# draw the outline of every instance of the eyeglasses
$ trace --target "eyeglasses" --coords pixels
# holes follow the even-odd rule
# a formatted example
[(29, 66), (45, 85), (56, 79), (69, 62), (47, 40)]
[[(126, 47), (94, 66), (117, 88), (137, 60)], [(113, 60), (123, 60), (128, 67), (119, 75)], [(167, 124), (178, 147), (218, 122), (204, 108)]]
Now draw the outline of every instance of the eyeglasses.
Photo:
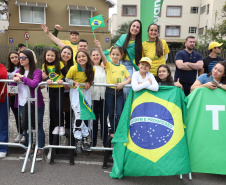
[(158, 29), (151, 29), (148, 31), (157, 32), (158, 32)]
[(29, 57), (22, 56), (24, 57), (20, 57), (17, 59), (22, 60), (27, 60), (25, 59)]
[(192, 52), (190, 55), (190, 60), (192, 60)]

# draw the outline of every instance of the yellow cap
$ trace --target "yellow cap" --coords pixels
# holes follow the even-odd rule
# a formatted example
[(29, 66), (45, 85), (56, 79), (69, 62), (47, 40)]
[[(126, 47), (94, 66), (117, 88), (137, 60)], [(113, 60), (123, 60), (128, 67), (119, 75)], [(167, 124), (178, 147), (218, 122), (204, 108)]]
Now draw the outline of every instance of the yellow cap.
[(141, 62), (146, 62), (150, 64), (151, 66), (152, 64), (152, 60), (150, 58), (146, 57), (142, 57), (140, 61), (139, 60), (139, 64)]
[(212, 41), (209, 45), (208, 51), (209, 50), (210, 50), (214, 48), (215, 47), (219, 47), (223, 45), (223, 43), (213, 42)]

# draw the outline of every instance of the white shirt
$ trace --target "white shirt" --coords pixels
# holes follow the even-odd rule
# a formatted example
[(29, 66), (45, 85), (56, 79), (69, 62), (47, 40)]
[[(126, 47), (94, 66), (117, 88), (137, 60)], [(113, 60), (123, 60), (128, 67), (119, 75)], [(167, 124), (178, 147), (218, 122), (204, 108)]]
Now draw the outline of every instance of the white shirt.
[[(28, 91), (26, 86), (22, 83), (19, 83), (18, 88), (18, 98), (19, 104), (20, 106), (24, 106), (26, 104), (28, 95)], [(30, 71), (25, 71), (25, 72), (24, 76), (28, 77), (27, 76), (29, 72)]]
[[(138, 91), (142, 89), (148, 89), (154, 91), (158, 91), (159, 86), (152, 73), (147, 72), (146, 75), (146, 76), (143, 80), (142, 76), (141, 76), (139, 71), (137, 71), (133, 73), (132, 78), (132, 83), (131, 83), (133, 91)], [(152, 83), (151, 85), (149, 81), (148, 80), (149, 78), (152, 82)], [(138, 83), (143, 82), (140, 84)]]
[(12, 72), (7, 72), (8, 76), (8, 79), (11, 79), (9, 80), (13, 79), (15, 73), (18, 69), (19, 68), (15, 66), (14, 69), (14, 71)]
[[(106, 84), (106, 73), (103, 67), (99, 66), (96, 66), (95, 64), (94, 69), (95, 67), (94, 83), (94, 85), (96, 84), (95, 83), (101, 83)], [(91, 89), (91, 98), (92, 100), (96, 100), (105, 99), (105, 90), (106, 88), (102, 86), (96, 86), (92, 86)]]

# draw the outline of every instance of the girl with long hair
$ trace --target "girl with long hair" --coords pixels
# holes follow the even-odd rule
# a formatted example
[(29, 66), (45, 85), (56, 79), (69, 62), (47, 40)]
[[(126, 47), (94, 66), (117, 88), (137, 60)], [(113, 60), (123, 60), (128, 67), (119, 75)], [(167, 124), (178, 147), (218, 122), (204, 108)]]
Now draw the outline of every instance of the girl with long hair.
[(161, 39), (160, 40), (158, 36), (159, 32), (159, 26), (156, 24), (151, 24), (148, 28), (147, 32), (148, 32), (149, 39), (147, 40), (142, 43), (143, 49), (143, 56), (146, 57), (150, 58), (152, 61), (152, 67), (150, 71), (154, 76), (157, 76), (157, 71), (158, 67), (162, 64), (165, 64), (168, 57), (169, 49), (167, 44), (165, 40)]
[[(46, 81), (47, 79), (47, 83), (49, 86), (50, 110), (50, 125), (49, 129), (50, 133), (50, 144), (52, 144), (52, 140), (51, 133), (54, 135), (63, 135), (65, 134), (64, 121), (63, 110), (64, 92), (64, 88), (62, 84), (65, 79), (65, 77), (67, 73), (67, 69), (64, 65), (60, 60), (59, 54), (57, 50), (54, 48), (48, 48), (44, 51), (43, 56), (43, 65), (42, 69), (43, 71), (47, 76)], [(56, 82), (60, 85), (50, 85), (54, 82)]]
[(224, 61), (220, 61), (215, 64), (216, 65), (212, 68), (212, 72), (208, 74), (206, 73), (203, 74), (199, 76), (191, 87), (191, 91), (192, 91), (196, 88), (202, 87), (206, 87), (210, 89), (214, 90), (218, 88), (220, 88), (226, 90), (226, 62)]
[[(8, 79), (12, 80), (16, 71), (18, 70), (19, 66), (19, 53), (15, 51), (13, 51), (9, 53), (8, 58), (7, 69)], [(15, 101), (15, 95), (12, 94), (10, 97), (10, 106), (15, 118), (17, 128), (17, 132), (18, 132), (17, 136), (14, 141), (16, 143), (20, 142), (24, 143), (25, 141), (25, 137), (24, 137), (22, 129), (20, 127), (18, 111), (18, 110), (19, 109), (14, 107)]]
[(161, 65), (158, 67), (156, 81), (157, 79), (158, 84), (161, 86), (175, 86), (181, 88), (183, 91), (183, 88), (179, 81), (179, 78), (176, 83), (175, 81), (174, 83), (173, 78), (171, 74), (171, 71), (169, 67), (169, 66), (162, 64), (164, 65)]
[[(18, 84), (18, 89), (19, 93), (15, 95), (15, 103), (14, 108), (19, 107), (19, 111), (20, 115), (21, 115), (25, 105), (27, 102), (28, 94), (26, 85), (30, 88), (31, 98), (35, 98), (35, 89), (42, 80), (42, 72), (41, 70), (36, 68), (35, 60), (34, 57), (33, 53), (29, 50), (22, 50), (24, 51), (20, 51), (19, 56), (20, 65), (19, 70), (18, 69), (14, 75), (14, 76), (13, 80), (18, 83), (19, 82), (24, 82)], [(45, 134), (43, 128), (44, 103), (42, 94), (40, 88), (38, 90), (38, 130), (39, 148), (36, 160), (42, 160), (42, 152), (41, 148), (43, 148), (45, 144)], [(28, 136), (25, 130), (25, 137), (27, 143), (28, 141)], [(21, 158), (19, 159), (24, 159), (26, 155), (26, 153), (19, 157)], [(12, 83), (9, 85), (17, 85), (16, 83)]]
[[(106, 141), (108, 132), (107, 117), (107, 109), (105, 105), (105, 87), (97, 86), (91, 88), (91, 98), (93, 102), (93, 109), (96, 119), (97, 120), (93, 120), (92, 140), (93, 147), (97, 145), (98, 127), (99, 117), (100, 119), (101, 133), (100, 133), (103, 143), (104, 146), (106, 146)], [(92, 61), (94, 69), (95, 67), (94, 83), (101, 83), (106, 84), (106, 74), (100, 54), (99, 48), (95, 48), (91, 50), (90, 55)]]
[[(79, 92), (76, 87), (80, 87), (82, 92), (89, 105), (91, 105), (91, 92), (90, 88), (93, 83), (94, 79), (94, 73), (95, 69), (93, 67), (92, 62), (87, 52), (83, 50), (79, 50), (75, 56), (76, 64), (70, 68), (68, 72), (66, 77), (66, 81), (74, 87), (70, 89), (70, 96), (71, 106), (74, 112), (75, 118), (73, 126), (73, 130), (74, 136), (76, 140), (76, 150), (77, 154), (81, 154), (83, 152), (82, 147), (83, 144), (84, 149), (89, 149), (90, 147), (88, 140), (89, 133), (88, 128), (88, 120), (84, 120), (84, 121), (80, 119), (80, 107), (79, 96)], [(85, 83), (85, 86), (80, 86), (80, 84), (81, 83)]]

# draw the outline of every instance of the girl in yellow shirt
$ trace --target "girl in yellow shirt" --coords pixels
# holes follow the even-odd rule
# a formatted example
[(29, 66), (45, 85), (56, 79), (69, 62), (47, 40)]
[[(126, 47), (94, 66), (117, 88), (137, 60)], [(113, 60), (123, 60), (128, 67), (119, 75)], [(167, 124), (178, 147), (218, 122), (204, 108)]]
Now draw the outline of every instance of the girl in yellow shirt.
[[(106, 88), (105, 97), (105, 104), (107, 105), (109, 116), (110, 123), (111, 125), (110, 136), (113, 137), (115, 131), (123, 109), (124, 104), (123, 91), (123, 86), (131, 82), (131, 80), (130, 75), (125, 66), (119, 63), (119, 61), (123, 56), (123, 52), (121, 47), (117, 46), (113, 46), (110, 51), (110, 56), (112, 60), (112, 62), (108, 62), (104, 54), (99, 41), (95, 39), (95, 45), (99, 48), (100, 52), (105, 68), (107, 75), (107, 84), (114, 84), (118, 86), (114, 87), (116, 86), (111, 86)], [(116, 110), (116, 121), (114, 118), (115, 112)], [(115, 102), (115, 98), (116, 100), (116, 105)]]
[(150, 71), (149, 72), (153, 74), (155, 76), (157, 76), (157, 71), (158, 67), (162, 64), (165, 64), (168, 57), (169, 49), (167, 44), (165, 40), (161, 39), (160, 40), (158, 36), (159, 30), (159, 26), (155, 24), (151, 24), (148, 28), (148, 34), (149, 38), (148, 40), (143, 42), (142, 45), (143, 49), (142, 52), (143, 57), (147, 57), (151, 59), (152, 61), (152, 66)]

